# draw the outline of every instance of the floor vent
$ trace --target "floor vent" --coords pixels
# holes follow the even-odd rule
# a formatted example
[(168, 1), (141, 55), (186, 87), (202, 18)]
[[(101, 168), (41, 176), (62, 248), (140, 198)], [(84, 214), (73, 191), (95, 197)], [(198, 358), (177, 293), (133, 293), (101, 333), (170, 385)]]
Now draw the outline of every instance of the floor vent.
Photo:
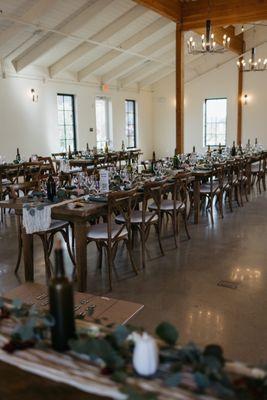
[(238, 288), (238, 284), (237, 282), (229, 281), (222, 280), (217, 283), (217, 286), (223, 287), (231, 289), (236, 289)]

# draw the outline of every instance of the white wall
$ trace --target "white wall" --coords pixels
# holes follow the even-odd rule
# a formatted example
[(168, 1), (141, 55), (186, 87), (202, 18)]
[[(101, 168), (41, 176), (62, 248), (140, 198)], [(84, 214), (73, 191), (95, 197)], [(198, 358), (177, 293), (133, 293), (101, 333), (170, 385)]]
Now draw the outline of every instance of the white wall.
[[(21, 155), (27, 158), (32, 154), (47, 155), (59, 151), (59, 139), (57, 125), (57, 93), (74, 94), (76, 103), (77, 141), (77, 149), (85, 149), (86, 143), (92, 148), (96, 142), (95, 133), (95, 96), (104, 94), (97, 87), (75, 84), (48, 81), (44, 83), (40, 80), (11, 77), (0, 79), (0, 155), (5, 155), (7, 161), (11, 161), (15, 158), (16, 146), (20, 148)], [(119, 149), (124, 138), (125, 127), (124, 106), (124, 100), (128, 98), (137, 100), (138, 112), (138, 136), (137, 145), (143, 150), (145, 158), (150, 157), (152, 137), (152, 110), (151, 93), (147, 92), (138, 93), (133, 91), (129, 92), (112, 90), (107, 95), (112, 98), (114, 148)], [(37, 103), (32, 102), (30, 95), (31, 87), (38, 91), (39, 99)], [(89, 133), (91, 126), (94, 131)]]
[[(184, 136), (185, 152), (192, 151), (192, 147), (196, 145), (196, 150), (200, 152), (204, 151), (203, 144), (203, 104), (206, 98), (219, 97), (227, 97), (228, 101), (227, 124), (227, 144), (231, 145), (236, 138), (237, 128), (237, 91), (238, 73), (235, 61), (231, 61), (219, 68), (197, 78), (185, 85), (185, 103)], [(157, 156), (173, 155), (175, 146), (175, 73), (157, 82), (153, 87), (153, 145)], [(249, 97), (248, 105), (243, 106), (243, 143), (246, 143), (249, 137), (253, 142), (256, 136), (266, 149), (267, 147), (267, 71), (265, 72), (253, 72), (244, 74), (244, 89), (243, 94), (247, 93)], [(267, 51), (267, 45), (256, 49), (259, 57), (262, 53), (263, 59)]]

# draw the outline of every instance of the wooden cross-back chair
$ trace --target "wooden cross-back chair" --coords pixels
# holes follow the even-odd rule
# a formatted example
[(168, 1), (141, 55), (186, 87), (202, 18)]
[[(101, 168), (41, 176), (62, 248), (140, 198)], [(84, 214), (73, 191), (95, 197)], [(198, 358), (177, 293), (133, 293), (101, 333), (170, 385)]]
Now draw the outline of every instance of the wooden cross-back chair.
[[(162, 198), (164, 181), (155, 181), (153, 182), (149, 181), (144, 184), (143, 200), (141, 205), (142, 209), (140, 210), (134, 209), (132, 213), (130, 222), (131, 226), (133, 232), (137, 230), (140, 234), (141, 244), (141, 264), (145, 269), (146, 265), (145, 251), (146, 249), (146, 242), (148, 238), (151, 226), (155, 227), (156, 232), (161, 254), (164, 255), (160, 234), (161, 230), (161, 216), (160, 209)], [(155, 205), (155, 209), (148, 212), (148, 206), (149, 202), (153, 202)], [(122, 215), (118, 215), (116, 219), (117, 223), (121, 223), (125, 220)]]
[(40, 179), (42, 180), (46, 180), (51, 173), (54, 177), (56, 174), (56, 173), (53, 162), (51, 157), (38, 157), (38, 161), (41, 163), (40, 172)]
[[(189, 206), (188, 190), (189, 180), (189, 174), (185, 173), (186, 174), (178, 174), (171, 180), (165, 183), (163, 189), (163, 198), (160, 205), (160, 209), (161, 217), (167, 216), (167, 222), (168, 220), (168, 216), (170, 217), (172, 222), (173, 234), (175, 245), (177, 248), (177, 239), (176, 237), (179, 232), (179, 216), (182, 216), (186, 233), (188, 239), (190, 239), (190, 235), (188, 230), (187, 221), (187, 210)], [(156, 203), (149, 205), (149, 210), (153, 211), (157, 208)], [(168, 198), (169, 194), (171, 194), (171, 199)]]
[[(0, 166), (0, 200), (4, 200), (7, 195), (8, 197), (9, 193), (9, 186), (18, 183), (19, 176), (20, 172), (20, 167), (17, 163), (16, 165)], [(1, 221), (2, 223), (4, 219), (5, 209), (1, 208)]]
[[(75, 266), (75, 262), (73, 254), (70, 247), (69, 236), (69, 222), (57, 220), (52, 219), (50, 227), (45, 231), (40, 231), (33, 234), (37, 236), (41, 239), (43, 247), (45, 263), (46, 278), (49, 280), (51, 276), (51, 267), (50, 256), (53, 246), (54, 238), (57, 233), (61, 233), (62, 236), (66, 244), (69, 255), (74, 266)], [(18, 191), (21, 190), (23, 191), (25, 195), (32, 191), (37, 190), (39, 181), (29, 181), (20, 184), (10, 185), (9, 188), (10, 193), (10, 197), (14, 199), (18, 196)], [(16, 215), (17, 220), (18, 240), (18, 255), (15, 270), (16, 275), (20, 266), (22, 254), (22, 247), (23, 243), (22, 240), (23, 226), (22, 215)]]
[[(112, 192), (107, 195), (107, 222), (91, 226), (87, 236), (87, 243), (95, 242), (99, 252), (99, 267), (102, 267), (102, 253), (104, 248), (106, 250), (107, 258), (110, 290), (112, 290), (112, 271), (114, 267), (114, 261), (119, 243), (123, 241), (126, 245), (133, 271), (137, 274), (138, 272), (133, 259), (131, 245), (131, 233), (130, 224), (132, 213), (136, 204), (136, 189), (132, 189), (132, 190), (120, 192)], [(120, 224), (115, 223), (115, 219), (119, 214), (121, 217)]]
[(259, 158), (258, 162), (254, 163), (253, 162), (251, 166), (252, 182), (252, 186), (254, 183), (258, 186), (259, 192), (260, 194), (261, 192), (261, 183), (265, 192), (266, 190), (266, 155), (261, 155)]
[(223, 217), (222, 200), (222, 192), (223, 182), (222, 184), (223, 176), (223, 165), (214, 165), (212, 168), (208, 177), (208, 180), (200, 185), (200, 196), (201, 202), (205, 204), (207, 199), (206, 211), (210, 210), (211, 221), (214, 225), (214, 199), (217, 198), (219, 205), (219, 212), (222, 218)]

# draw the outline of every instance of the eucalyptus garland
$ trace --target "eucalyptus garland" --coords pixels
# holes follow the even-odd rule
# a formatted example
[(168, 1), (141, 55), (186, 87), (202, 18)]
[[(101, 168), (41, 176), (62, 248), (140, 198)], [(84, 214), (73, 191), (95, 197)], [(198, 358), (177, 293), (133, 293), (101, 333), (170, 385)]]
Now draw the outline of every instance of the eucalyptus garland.
[[(162, 322), (154, 331), (160, 342), (159, 349), (160, 362), (157, 373), (148, 380), (158, 379), (164, 387), (180, 387), (197, 394), (210, 395), (221, 399), (256, 400), (262, 400), (267, 399), (267, 381), (266, 374), (253, 378), (248, 378), (241, 376), (232, 376), (226, 373), (224, 356), (221, 347), (214, 345), (209, 345), (203, 351), (192, 342), (182, 347), (177, 346), (179, 335), (175, 327), (167, 322)], [(128, 383), (129, 378), (139, 379), (133, 367), (132, 360), (134, 345), (132, 338), (133, 332), (142, 332), (143, 328), (137, 328), (130, 325), (126, 326), (111, 326), (107, 329), (99, 326), (90, 326), (79, 330), (76, 338), (69, 342), (70, 350), (77, 354), (86, 355), (89, 361), (100, 368), (101, 372), (120, 384), (121, 391), (126, 394), (129, 400), (154, 400), (158, 398), (156, 393), (146, 392)], [(9, 343), (4, 346), (5, 351), (12, 352), (18, 349), (22, 350), (31, 347), (50, 347), (50, 330), (54, 322), (52, 317), (45, 311), (23, 305), (19, 300), (15, 300), (10, 306), (0, 299), (0, 330), (1, 328), (1, 319), (10, 318), (15, 320), (16, 324)]]

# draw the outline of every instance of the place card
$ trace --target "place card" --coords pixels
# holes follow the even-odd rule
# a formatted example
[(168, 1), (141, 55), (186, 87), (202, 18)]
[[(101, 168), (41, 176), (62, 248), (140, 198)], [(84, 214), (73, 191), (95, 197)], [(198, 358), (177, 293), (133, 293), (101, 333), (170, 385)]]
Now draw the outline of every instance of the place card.
[(103, 169), (99, 171), (100, 176), (100, 180), (99, 184), (100, 188), (100, 192), (103, 193), (109, 192), (109, 172), (106, 170)]

